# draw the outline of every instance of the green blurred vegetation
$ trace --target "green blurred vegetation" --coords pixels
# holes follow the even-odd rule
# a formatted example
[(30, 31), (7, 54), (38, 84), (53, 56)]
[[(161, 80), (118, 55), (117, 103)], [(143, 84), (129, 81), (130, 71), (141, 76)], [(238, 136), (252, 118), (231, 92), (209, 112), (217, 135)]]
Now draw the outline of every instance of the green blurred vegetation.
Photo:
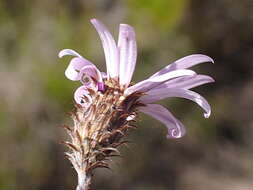
[(143, 115), (139, 116), (138, 129), (130, 134), (129, 148), (122, 147), (123, 158), (114, 160), (112, 164), (113, 172), (97, 169), (92, 189), (153, 190), (191, 190), (202, 189), (211, 190), (215, 189), (244, 190), (251, 189), (253, 175), (252, 146), (253, 122), (252, 118), (253, 104), (253, 77), (252, 72), (253, 32), (252, 1), (247, 0), (243, 2), (227, 0), (111, 0), (74, 0), (37, 1), (27, 0), (0, 0), (0, 151), (0, 190), (74, 189), (76, 182), (76, 176), (70, 164), (64, 157), (64, 147), (58, 143), (67, 137), (63, 130), (57, 127), (61, 124), (71, 122), (67, 114), (73, 107), (73, 94), (79, 83), (65, 79), (64, 72), (70, 58), (58, 59), (57, 55), (60, 50), (66, 48), (74, 49), (98, 66), (102, 70), (106, 70), (103, 52), (97, 33), (89, 22), (90, 18), (96, 17), (106, 24), (117, 39), (118, 23), (127, 23), (135, 27), (138, 44), (138, 61), (134, 77), (135, 82), (143, 79), (174, 60), (193, 53), (204, 53), (215, 59), (215, 65), (204, 64), (195, 68), (198, 72), (211, 75), (216, 79), (216, 83), (197, 88), (196, 90), (206, 97), (214, 110), (210, 119), (203, 119), (201, 110), (190, 102), (176, 98), (162, 102), (184, 123), (187, 129), (186, 137), (175, 140), (166, 140), (166, 128), (157, 121)]
[(161, 30), (169, 30), (173, 28), (177, 24), (184, 12), (184, 8), (185, 8), (187, 4), (187, 0), (180, 0), (176, 1), (168, 0), (170, 1), (158, 0), (154, 1), (150, 0), (137, 0), (139, 1), (132, 0), (128, 0), (129, 9), (130, 11), (129, 16), (132, 22), (135, 23), (146, 23), (144, 22), (150, 23), (153, 27), (157, 27)]

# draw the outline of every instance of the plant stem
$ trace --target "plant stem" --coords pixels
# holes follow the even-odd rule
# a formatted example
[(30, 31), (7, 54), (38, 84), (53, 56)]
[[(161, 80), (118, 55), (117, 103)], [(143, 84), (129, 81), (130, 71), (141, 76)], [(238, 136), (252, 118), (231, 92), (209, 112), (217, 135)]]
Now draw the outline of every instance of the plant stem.
[(86, 173), (78, 173), (78, 185), (76, 189), (77, 190), (90, 190), (91, 179), (91, 175), (86, 175)]

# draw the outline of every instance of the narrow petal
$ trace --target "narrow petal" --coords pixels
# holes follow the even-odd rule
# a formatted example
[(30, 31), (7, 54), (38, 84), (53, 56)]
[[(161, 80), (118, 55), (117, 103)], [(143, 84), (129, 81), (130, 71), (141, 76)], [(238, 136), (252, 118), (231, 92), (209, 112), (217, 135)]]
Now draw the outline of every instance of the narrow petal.
[(126, 89), (124, 93), (126, 94), (124, 95), (128, 95), (132, 93), (137, 91), (144, 92), (153, 88), (173, 78), (190, 75), (191, 76), (196, 74), (194, 71), (185, 69), (181, 69), (183, 70), (177, 70), (173, 71), (160, 75), (159, 75), (155, 77), (149, 78), (138, 83)]
[(136, 42), (134, 29), (130, 26), (126, 24), (121, 24), (119, 28), (119, 33), (118, 44), (120, 56), (120, 74), (119, 72), (120, 85), (128, 86), (130, 82), (135, 68), (137, 56), (137, 47)]
[(107, 70), (107, 74), (112, 78), (117, 78), (119, 75), (119, 51), (113, 38), (111, 34), (108, 30), (102, 23), (95, 19), (91, 19), (91, 23), (93, 24), (99, 35), (102, 42), (103, 47), (106, 61)]
[(153, 102), (164, 99), (164, 98), (173, 97), (179, 97), (191, 100), (198, 104), (205, 112), (204, 115), (205, 118), (207, 118), (210, 116), (211, 112), (211, 108), (205, 98), (204, 98), (199, 94), (195, 92), (189, 90), (183, 89), (165, 88), (161, 89), (153, 89), (145, 93), (147, 94), (143, 96), (140, 99), (141, 102), (145, 104), (153, 103)]
[(94, 65), (91, 62), (83, 58), (77, 57), (76, 57), (72, 59), (69, 64), (66, 70), (65, 71), (65, 76), (69, 79), (75, 81), (80, 80), (80, 78), (79, 71), (85, 66), (90, 65)]
[(213, 59), (205, 55), (199, 54), (194, 54), (182, 58), (170, 64), (164, 68), (153, 75), (152, 74), (151, 78), (156, 76), (159, 75), (163, 74), (167, 72), (179, 69), (186, 69), (198, 64), (208, 62), (214, 63)]
[(154, 89), (171, 88), (175, 88), (190, 89), (204, 84), (214, 82), (214, 79), (211, 77), (206, 75), (202, 75), (198, 74), (200, 75), (188, 76), (184, 76), (173, 79), (161, 84), (154, 88)]
[(82, 86), (80, 87), (76, 90), (74, 94), (74, 98), (77, 104), (79, 104), (83, 106), (84, 107), (85, 107), (89, 106), (92, 102), (92, 98), (90, 96), (88, 91), (85, 86)]
[(63, 58), (62, 57), (67, 55), (74, 56), (82, 58), (82, 56), (78, 53), (75, 51), (71, 49), (64, 49), (60, 51), (58, 55), (59, 58)]
[(148, 104), (144, 107), (140, 107), (139, 110), (144, 113), (160, 121), (164, 124), (165, 124), (168, 130), (168, 133), (167, 138), (179, 138), (185, 135), (185, 128), (183, 124), (178, 120), (164, 107), (160, 105), (156, 104)]

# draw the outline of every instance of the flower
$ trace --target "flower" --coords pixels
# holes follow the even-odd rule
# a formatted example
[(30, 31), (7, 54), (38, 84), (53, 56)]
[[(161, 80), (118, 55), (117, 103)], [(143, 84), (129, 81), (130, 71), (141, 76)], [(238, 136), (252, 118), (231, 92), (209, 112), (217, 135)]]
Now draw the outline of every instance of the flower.
[(208, 62), (214, 62), (211, 58), (205, 55), (198, 54), (187, 56), (172, 63), (154, 74), (150, 77), (133, 85), (130, 83), (135, 67), (137, 56), (137, 48), (134, 29), (130, 26), (126, 24), (120, 24), (119, 29), (118, 43), (117, 44), (109, 31), (102, 23), (95, 19), (91, 19), (91, 22), (97, 31), (102, 42), (105, 56), (107, 71), (106, 73), (100, 72), (95, 65), (83, 57), (75, 51), (70, 49), (65, 49), (59, 52), (59, 58), (68, 55), (75, 56), (71, 60), (65, 72), (67, 78), (74, 81), (79, 81), (83, 84), (74, 92), (74, 98), (76, 102), (76, 108), (72, 113), (72, 117), (74, 124), (72, 127), (64, 125), (70, 137), (71, 142), (63, 142), (68, 146), (70, 150), (66, 155), (77, 172), (78, 176), (78, 183), (77, 190), (85, 189), (89, 189), (93, 170), (97, 168), (109, 168), (108, 162), (108, 158), (121, 155), (117, 147), (128, 142), (121, 139), (127, 136), (129, 129), (137, 128), (132, 124), (138, 112), (142, 112), (162, 122), (168, 129), (168, 138), (181, 138), (185, 133), (185, 129), (182, 123), (173, 116), (166, 108), (161, 105), (152, 103), (165, 98), (174, 97), (179, 97), (191, 100), (203, 108), (205, 118), (209, 117), (211, 113), (211, 108), (207, 101), (200, 95), (188, 89), (215, 81), (210, 77), (205, 75), (198, 74), (188, 68), (201, 63)]
[(119, 29), (118, 44), (116, 45), (115, 41), (109, 31), (101, 22), (96, 19), (91, 19), (91, 23), (93, 24), (99, 35), (103, 45), (107, 68), (107, 72), (106, 76), (102, 77), (103, 74), (96, 68), (96, 66), (73, 50), (67, 49), (62, 50), (59, 54), (59, 58), (68, 55), (76, 56), (71, 61), (65, 72), (66, 77), (71, 80), (77, 81), (78, 80), (82, 82), (83, 86), (77, 89), (75, 93), (75, 99), (77, 103), (87, 107), (92, 101), (87, 89), (90, 88), (103, 92), (105, 89), (106, 83), (111, 86), (122, 91), (124, 97), (130, 96), (132, 93), (140, 92), (144, 94), (138, 100), (142, 105), (136, 109), (155, 118), (165, 124), (168, 129), (168, 138), (177, 138), (182, 137), (185, 133), (185, 129), (182, 123), (173, 116), (166, 108), (161, 105), (152, 103), (165, 98), (174, 97), (179, 97), (191, 100), (204, 109), (204, 115), (207, 119), (211, 113), (211, 108), (207, 101), (199, 94), (190, 90), (189, 89), (208, 83), (214, 82), (214, 79), (206, 75), (197, 74), (188, 68), (201, 63), (208, 62), (214, 63), (213, 59), (205, 55), (199, 54), (190, 55), (180, 59), (170, 64), (147, 79), (140, 82), (134, 85), (130, 85), (131, 80), (135, 67), (137, 55), (137, 48), (134, 29), (130, 26), (126, 24), (120, 24)]

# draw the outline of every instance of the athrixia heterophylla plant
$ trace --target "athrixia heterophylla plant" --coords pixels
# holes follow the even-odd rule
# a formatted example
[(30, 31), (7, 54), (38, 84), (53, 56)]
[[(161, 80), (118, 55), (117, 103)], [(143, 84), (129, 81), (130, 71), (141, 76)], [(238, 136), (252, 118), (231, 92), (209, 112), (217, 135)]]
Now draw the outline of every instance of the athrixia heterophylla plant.
[(118, 147), (127, 142), (125, 138), (129, 129), (137, 127), (132, 124), (138, 112), (142, 112), (160, 121), (166, 126), (168, 131), (167, 138), (181, 138), (185, 133), (185, 128), (181, 122), (175, 118), (169, 110), (160, 104), (153, 104), (159, 100), (171, 97), (179, 97), (191, 100), (199, 105), (204, 111), (204, 117), (208, 118), (211, 113), (211, 108), (207, 101), (199, 94), (189, 89), (208, 83), (215, 82), (212, 78), (206, 75), (198, 74), (188, 68), (201, 63), (214, 61), (210, 57), (200, 54), (195, 54), (184, 57), (168, 65), (148, 78), (133, 85), (130, 83), (135, 67), (137, 55), (137, 48), (134, 29), (130, 26), (126, 24), (120, 24), (119, 29), (118, 43), (117, 44), (108, 29), (100, 22), (96, 19), (91, 19), (91, 22), (98, 33), (103, 45), (107, 70), (106, 73), (102, 72), (91, 62), (83, 57), (75, 51), (70, 49), (65, 49), (59, 52), (59, 58), (68, 55), (73, 56), (65, 72), (66, 77), (73, 81), (80, 81), (81, 85), (74, 93), (75, 107), (75, 111), (72, 112), (73, 126), (64, 126), (70, 137), (70, 141), (63, 142), (70, 148), (66, 155), (72, 164), (78, 175), (78, 181), (77, 190), (89, 190), (92, 176), (93, 170), (97, 168), (109, 168), (108, 162), (108, 158), (119, 155)]

